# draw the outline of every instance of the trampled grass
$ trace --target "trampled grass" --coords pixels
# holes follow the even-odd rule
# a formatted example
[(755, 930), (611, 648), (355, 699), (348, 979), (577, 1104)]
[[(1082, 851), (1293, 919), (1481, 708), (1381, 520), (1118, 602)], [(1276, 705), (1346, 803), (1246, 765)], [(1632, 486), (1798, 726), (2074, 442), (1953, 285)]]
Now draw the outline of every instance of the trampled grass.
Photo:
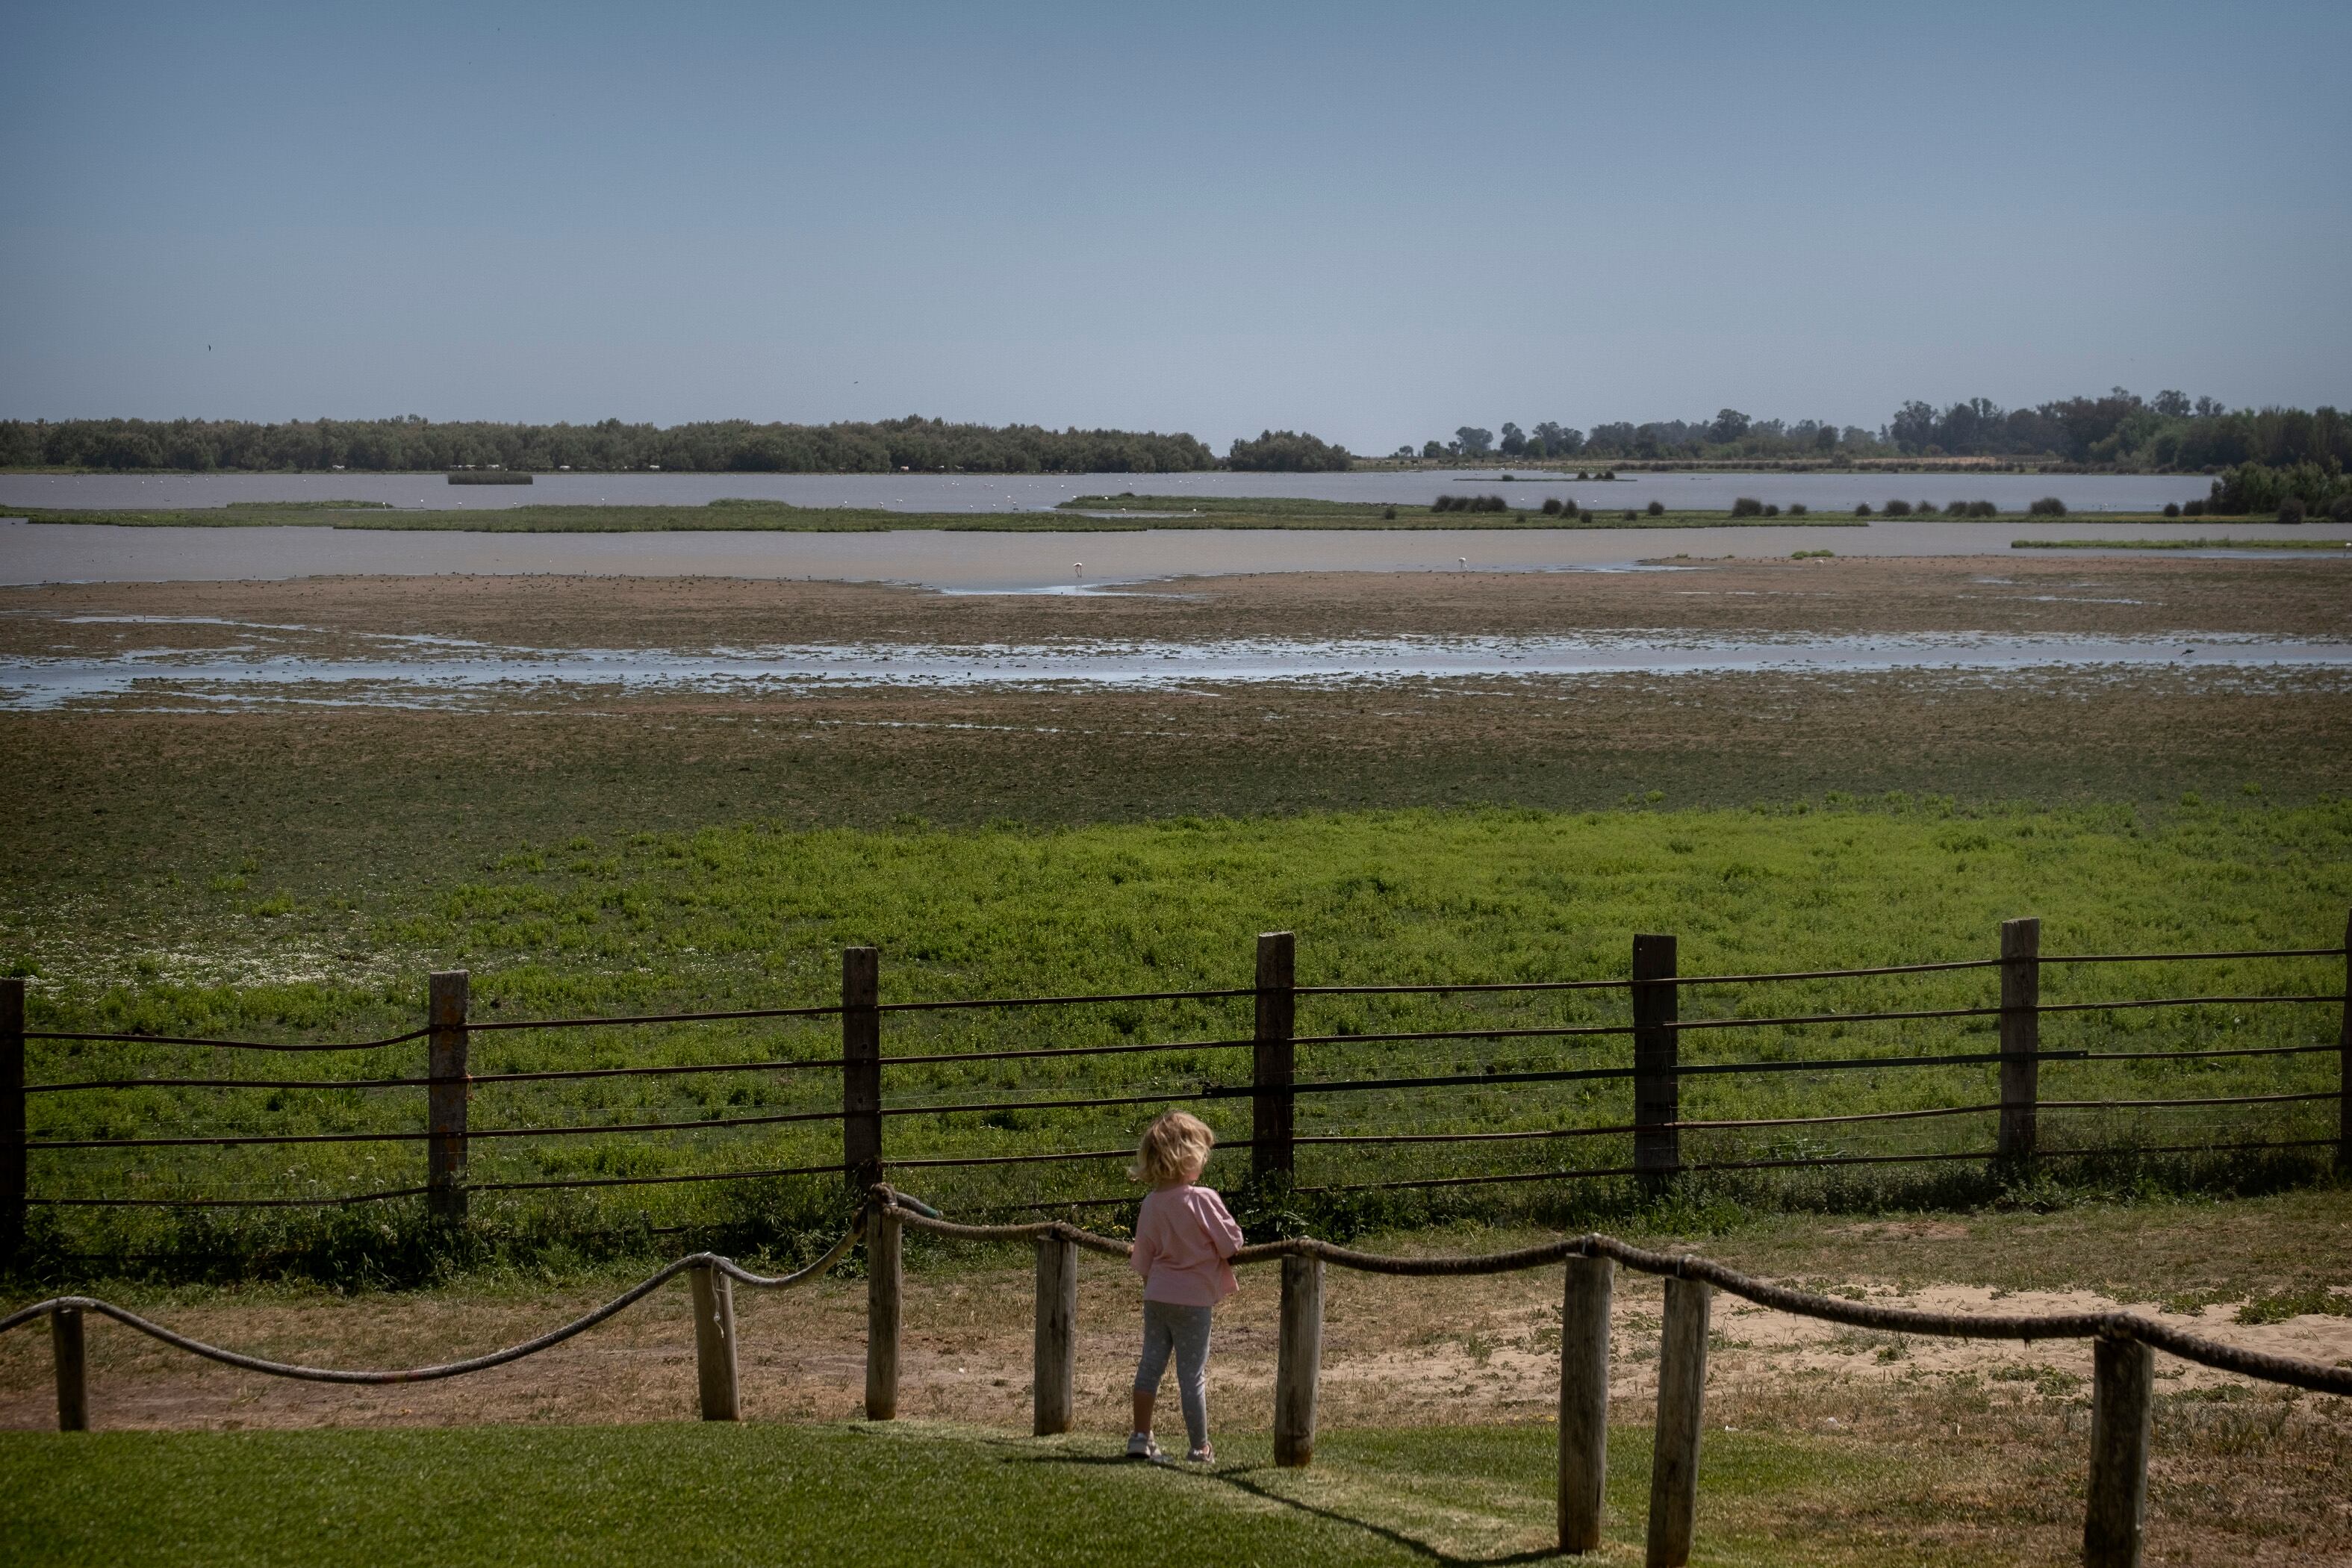
[[(1990, 957), (2004, 917), (2040, 915), (2045, 953), (2321, 946), (2339, 942), (2352, 888), (2352, 805), (2182, 810), (2158, 821), (2127, 808), (1958, 812), (1937, 802), (1739, 812), (1410, 812), (1067, 828), (798, 832), (757, 826), (530, 846), (342, 931), (392, 982), (36, 984), (35, 1026), (264, 1038), (368, 1037), (416, 1026), (425, 967), (467, 967), (481, 1020), (833, 1002), (843, 945), (880, 946), (885, 1001), (1244, 986), (1255, 931), (1293, 929), (1306, 985), (1622, 977), (1633, 931), (1678, 932), (1685, 975)], [(1244, 999), (888, 1016), (884, 1051), (950, 1059), (887, 1070), (886, 1153), (908, 1161), (1098, 1151), (1097, 1160), (967, 1169), (902, 1167), (900, 1182), (966, 1208), (1118, 1194), (1116, 1155), (1157, 1103), (1191, 1102), (1230, 1139), (1248, 1136), (1247, 1099), (1189, 1097), (1248, 1082), (1248, 1051), (1209, 1045), (1178, 1052), (960, 1063), (972, 1050), (1244, 1039)], [(1306, 1080), (1468, 1075), (1467, 1084), (1302, 1096), (1299, 1131), (1311, 1136), (1411, 1132), (1541, 1134), (1469, 1145), (1309, 1145), (1298, 1164), (1303, 1186), (1622, 1165), (1628, 1140), (1573, 1131), (1631, 1120), (1624, 1080), (1480, 1083), (1486, 1075), (1624, 1065), (1624, 1036), (1348, 1043), (1396, 1031), (1622, 1024), (1622, 992), (1303, 999), (1298, 1018)], [(825, 1112), (840, 1104), (836, 1073), (782, 1065), (838, 1054), (836, 1026), (826, 1018), (477, 1035), (476, 1074), (659, 1064), (770, 1063), (735, 1073), (479, 1086), (472, 1124), (525, 1132), (474, 1143), (477, 1182), (641, 1176), (837, 1162), (838, 1131), (824, 1120), (706, 1128), (708, 1121)], [(326, 1196), (415, 1185), (424, 1161), (414, 1141), (226, 1149), (35, 1150), (34, 1191), (49, 1195)], [(37, 1139), (422, 1130), (422, 1090), (152, 1089), (34, 1095)], [(625, 1187), (583, 1195), (484, 1194), (481, 1213), (570, 1233), (603, 1224), (746, 1226), (772, 1237), (831, 1222), (830, 1180)], [(1692, 1077), (1683, 1086), (1686, 1119), (1746, 1120), (1983, 1105), (1999, 1097), (1987, 1065)], [(2212, 1005), (2050, 1016), (2045, 1050), (2332, 1045), (2336, 1005)], [(2045, 1065), (2047, 1101), (2330, 1092), (2335, 1062), (2326, 1055)], [(1991, 1018), (1753, 1026), (1686, 1033), (1685, 1061), (1815, 1060), (1992, 1050)], [(2044, 1112), (2044, 1144), (2117, 1152), (2183, 1143), (2331, 1135), (2334, 1106), (2316, 1099), (2253, 1108)], [(422, 1071), (419, 1044), (352, 1057), (236, 1058), (197, 1048), (56, 1043), (36, 1047), (34, 1081), (142, 1076), (370, 1078)], [(1685, 991), (1685, 1018), (1991, 1005), (1998, 994), (1990, 970)], [(2052, 968), (2043, 1000), (2341, 992), (2340, 959)], [(1685, 1159), (1716, 1162), (1989, 1149), (1991, 1116), (1687, 1133)], [(259, 884), (215, 895), (232, 941), (263, 947), (306, 911)], [(134, 1253), (153, 1241), (143, 1221), (73, 1210), (61, 1235)], [(1469, 1192), (1506, 1205), (1564, 1189), (1538, 1184)], [(1142, 1103), (1063, 1110), (1019, 1101), (1131, 1096)], [(550, 1131), (649, 1121), (681, 1124), (660, 1134)], [(1835, 1183), (1773, 1177), (1826, 1202)]]

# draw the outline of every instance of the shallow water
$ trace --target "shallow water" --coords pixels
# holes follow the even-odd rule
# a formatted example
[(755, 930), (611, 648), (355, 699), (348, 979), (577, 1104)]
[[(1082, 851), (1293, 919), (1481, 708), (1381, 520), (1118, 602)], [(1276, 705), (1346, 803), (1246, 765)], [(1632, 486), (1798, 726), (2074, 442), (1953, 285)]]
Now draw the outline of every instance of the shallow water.
[[(2024, 637), (1957, 634), (1737, 640), (1632, 631), (1565, 637), (1399, 637), (1022, 645), (790, 645), (711, 651), (526, 648), (408, 637), (380, 637), (383, 657), (321, 658), (286, 653), (271, 646), (308, 628), (245, 625), (250, 639), (229, 649), (152, 648), (118, 657), (23, 660), (0, 668), (0, 709), (39, 710), (119, 700), (246, 706), (299, 703), (397, 707), (450, 706), (568, 688), (753, 694), (844, 685), (934, 688), (1079, 686), (1172, 689), (1193, 684), (1383, 682), (1396, 679), (1694, 673), (1757, 670), (1827, 673), (1909, 669), (2000, 673), (2168, 667), (2250, 671), (2317, 668), (2352, 671), (2352, 646), (2251, 637)], [(187, 624), (237, 625), (192, 617)]]
[[(1664, 556), (1780, 558), (1805, 549), (1853, 556), (2011, 555), (2014, 538), (2165, 537), (2164, 525), (2128, 528), (2085, 519), (2040, 524), (1995, 521), (1877, 522), (1863, 528), (1804, 524), (1733, 528), (1527, 531), (1145, 531), (1112, 533), (981, 533), (924, 530), (865, 533), (486, 533), (334, 530), (323, 528), (142, 528), (0, 523), (0, 584), (58, 582), (276, 580), (326, 574), (572, 574), (880, 581), (970, 592), (1026, 592), (1192, 575), (1310, 572), (1544, 571), (1623, 567)], [(2277, 524), (2200, 525), (2196, 536), (2237, 539), (2276, 537)], [(2352, 525), (2305, 525), (2304, 537), (2352, 539)]]

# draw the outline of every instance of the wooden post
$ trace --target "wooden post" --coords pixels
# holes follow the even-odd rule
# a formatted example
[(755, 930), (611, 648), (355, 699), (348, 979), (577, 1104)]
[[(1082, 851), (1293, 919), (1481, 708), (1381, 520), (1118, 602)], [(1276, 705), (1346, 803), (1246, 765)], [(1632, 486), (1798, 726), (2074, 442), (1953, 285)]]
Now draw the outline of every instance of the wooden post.
[(703, 1421), (736, 1421), (740, 1420), (737, 1346), (730, 1278), (709, 1265), (688, 1270), (695, 1324), (699, 1413)]
[(1672, 982), (1677, 972), (1676, 938), (1672, 934), (1638, 934), (1633, 937), (1632, 1005), (1634, 1031), (1634, 1163), (1645, 1190), (1655, 1194), (1679, 1169), (1679, 1079), (1674, 1070), (1678, 1064), (1678, 1032), (1672, 1026), (1678, 1017), (1678, 989)]
[(2095, 1340), (2095, 1385), (2091, 1433), (2092, 1449), (2082, 1557), (2086, 1568), (2138, 1568), (2141, 1558), (2151, 1419), (2153, 1354), (2148, 1345), (2133, 1339), (2102, 1334)]
[(901, 1223), (894, 1213), (878, 1209), (870, 1213), (866, 1235), (868, 1285), (866, 1412), (870, 1421), (894, 1420), (898, 1406), (900, 1333), (902, 1320)]
[(1999, 1160), (2006, 1163), (2023, 1163), (2033, 1156), (2037, 1138), (2039, 984), (2039, 920), (2028, 918), (2004, 921), (2001, 927), (2000, 1008), (1999, 1018), (2000, 1110), (1997, 1148)]
[(1295, 1099), (1290, 1091), (1295, 1071), (1295, 937), (1291, 931), (1262, 933), (1256, 940), (1252, 1173), (1256, 1181), (1277, 1175), (1286, 1180), (1294, 1171)]
[(429, 981), (428, 1046), (428, 1209), (436, 1218), (463, 1219), (467, 1213), (467, 1117), (469, 1098), (467, 1013), (469, 979), (468, 971), (433, 972)]
[(1559, 1551), (1581, 1554), (1601, 1545), (1610, 1369), (1610, 1325), (1614, 1265), (1608, 1258), (1570, 1258), (1567, 1262), (1561, 1334), (1558, 1507)]
[(60, 1307), (50, 1313), (58, 1428), (61, 1432), (89, 1429), (83, 1312), (79, 1308)]
[(1075, 1423), (1075, 1344), (1077, 1301), (1077, 1250), (1076, 1241), (1055, 1235), (1036, 1237), (1035, 1309), (1034, 1341), (1033, 1434), (1040, 1436), (1069, 1432)]
[(882, 1178), (880, 1018), (878, 1008), (878, 950), (873, 947), (849, 947), (843, 951), (841, 999), (844, 1069), (843, 1092), (843, 1159), (851, 1190), (861, 1195)]
[(1647, 1568), (1682, 1568), (1689, 1560), (1694, 1531), (1710, 1308), (1713, 1288), (1704, 1282), (1670, 1277), (1664, 1281), (1664, 1311), (1646, 1553)]
[(26, 979), (19, 977), (0, 977), (0, 1262), (16, 1258), (25, 1240), (28, 1186), (25, 1021)]
[(2345, 944), (2346, 950), (2345, 994), (2339, 1033), (2339, 1131), (2336, 1160), (2337, 1172), (2352, 1174), (2352, 911), (2347, 911)]
[(1275, 1416), (1274, 1458), (1279, 1467), (1305, 1467), (1311, 1462), (1314, 1445), (1322, 1319), (1323, 1261), (1320, 1258), (1291, 1254), (1281, 1259), (1281, 1292)]

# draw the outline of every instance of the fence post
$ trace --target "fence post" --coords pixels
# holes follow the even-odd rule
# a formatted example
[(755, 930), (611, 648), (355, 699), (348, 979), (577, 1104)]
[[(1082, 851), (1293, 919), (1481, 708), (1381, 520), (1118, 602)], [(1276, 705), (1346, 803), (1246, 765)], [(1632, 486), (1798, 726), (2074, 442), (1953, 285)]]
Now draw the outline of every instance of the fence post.
[(730, 1279), (711, 1266), (706, 1265), (688, 1270), (695, 1325), (699, 1414), (703, 1421), (736, 1421), (740, 1419), (738, 1362)]
[(89, 1426), (83, 1312), (79, 1308), (65, 1307), (54, 1309), (50, 1314), (58, 1431), (86, 1431)]
[(866, 1237), (868, 1284), (866, 1409), (868, 1420), (884, 1421), (895, 1419), (898, 1405), (900, 1333), (902, 1319), (901, 1222), (892, 1210), (877, 1207), (870, 1211)]
[(434, 1216), (445, 1219), (463, 1219), (467, 1214), (467, 1115), (469, 1096), (467, 1018), (469, 974), (462, 970), (432, 973), (429, 979), (428, 1040), (428, 1208)]
[(1035, 1306), (1034, 1352), (1033, 1434), (1041, 1436), (1068, 1432), (1074, 1425), (1075, 1390), (1075, 1342), (1077, 1299), (1076, 1242), (1063, 1236), (1050, 1235), (1036, 1237)]
[(2339, 1031), (2339, 1131), (2336, 1161), (2337, 1171), (2352, 1174), (2352, 911), (2347, 911), (2345, 944), (2346, 952), (2345, 998)]
[(1712, 1287), (1702, 1281), (1669, 1277), (1664, 1281), (1664, 1310), (1652, 1483), (1647, 1528), (1646, 1568), (1684, 1568), (1689, 1560), (1694, 1529)]
[(14, 1259), (25, 1242), (28, 1187), (28, 1164), (26, 1120), (25, 1016), (26, 980), (21, 977), (0, 977), (0, 1260)]
[(1322, 1318), (1323, 1260), (1312, 1255), (1286, 1254), (1281, 1260), (1281, 1292), (1274, 1435), (1274, 1462), (1282, 1467), (1305, 1467), (1311, 1462), (1314, 1445)]
[(1295, 937), (1291, 931), (1264, 932), (1257, 939), (1255, 964), (1255, 1006), (1253, 1062), (1252, 1179), (1262, 1182), (1270, 1176), (1290, 1177), (1294, 1170), (1295, 1100), (1290, 1091), (1295, 1071)]
[(2003, 921), (2000, 931), (2000, 1008), (1999, 1025), (2000, 1110), (1997, 1152), (2003, 1163), (2023, 1163), (2033, 1156), (2037, 1135), (2039, 1023), (2039, 921), (2035, 917)]
[(1677, 973), (1676, 939), (1673, 934), (1636, 934), (1633, 940), (1632, 1011), (1634, 1028), (1634, 1164), (1646, 1192), (1659, 1192), (1680, 1166), (1677, 1123), (1679, 1120), (1678, 1032), (1672, 1026), (1678, 1017), (1678, 988), (1671, 983)]
[(1606, 1452), (1610, 1365), (1610, 1324), (1614, 1264), (1609, 1258), (1569, 1258), (1563, 1301), (1560, 1366), (1558, 1510), (1559, 1550), (1580, 1554), (1601, 1546)]
[(878, 1005), (878, 949), (867, 946), (844, 948), (842, 958), (841, 1013), (844, 1063), (843, 1097), (843, 1161), (852, 1192), (862, 1194), (882, 1179), (880, 1023)]
[(2138, 1568), (2141, 1556), (2151, 1415), (2152, 1350), (2135, 1339), (2102, 1334), (2094, 1341), (2095, 1377), (2091, 1459), (2082, 1557), (2086, 1568)]

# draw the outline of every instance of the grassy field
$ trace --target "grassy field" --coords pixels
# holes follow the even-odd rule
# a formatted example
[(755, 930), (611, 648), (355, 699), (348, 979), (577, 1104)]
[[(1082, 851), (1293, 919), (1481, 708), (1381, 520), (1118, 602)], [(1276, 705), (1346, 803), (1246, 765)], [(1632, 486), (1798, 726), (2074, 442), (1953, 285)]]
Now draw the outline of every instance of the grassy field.
[[(770, 825), (520, 844), (469, 873), (378, 905), (360, 883), (296, 888), (255, 858), (181, 889), (182, 944), (42, 965), (58, 935), (10, 921), (18, 968), (36, 972), (36, 1026), (272, 1038), (367, 1036), (415, 1026), (426, 967), (468, 967), (480, 1017), (804, 1005), (832, 1000), (839, 947), (865, 941), (883, 949), (886, 1000), (1244, 984), (1254, 931), (1296, 929), (1304, 984), (1622, 975), (1632, 930), (1680, 931), (1685, 974), (1983, 957), (2003, 916), (2041, 914), (2049, 952), (2320, 944), (2336, 939), (2352, 889), (2352, 805), (2058, 811), (1877, 800), (1797, 810), (1406, 813), (1081, 827), (793, 831)], [(680, 1122), (677, 1133), (548, 1134), (478, 1142), (477, 1181), (523, 1181), (818, 1164), (839, 1157), (829, 1122), (697, 1130), (697, 1121), (829, 1110), (840, 1102), (833, 1073), (752, 1072), (482, 1087), (477, 1128)], [(1247, 1079), (1244, 1053), (1201, 1051), (907, 1068), (889, 1074), (888, 1151), (899, 1159), (1122, 1148), (1148, 1107), (913, 1114), (922, 1105), (1097, 1096), (1177, 1096)], [(283, 1148), (36, 1152), (36, 1191), (52, 1195), (334, 1195), (415, 1184), (415, 1143), (337, 1142)], [(36, 1138), (414, 1131), (421, 1091), (149, 1089), (35, 1096)], [(735, 1186), (649, 1186), (598, 1194), (486, 1194), (485, 1220), (519, 1234), (687, 1225), (772, 1240), (827, 1224), (829, 1178)], [(1302, 1133), (1537, 1131), (1626, 1121), (1627, 1086), (1610, 1080), (1313, 1096), (1301, 1105)], [(818, 1020), (500, 1033), (478, 1039), (475, 1072), (820, 1058), (835, 1052), (831, 1024)], [(1048, 1015), (918, 1015), (888, 1022), (891, 1054), (1244, 1037), (1247, 1003), (1120, 1004)], [(1701, 1079), (1685, 1085), (1685, 1115), (1710, 1120), (1909, 1110), (1996, 1099), (1987, 1067)], [(2162, 1051), (2214, 1044), (2320, 1044), (2334, 1038), (2334, 1006), (2137, 1011), (2051, 1019), (2047, 1047)], [(2049, 1066), (2042, 1092), (2053, 1100), (2293, 1092), (2333, 1088), (2329, 1057)], [(1314, 1046), (1303, 1053), (1310, 1079), (1528, 1071), (1622, 1063), (1624, 1040), (1566, 1039)], [(1302, 1033), (1622, 1023), (1615, 993), (1526, 998), (1310, 998)], [(1624, 1163), (1623, 1138), (1401, 1149), (1310, 1148), (1298, 1179), (1310, 1185)], [(1724, 1031), (1686, 1038), (1685, 1060), (1780, 1059), (1992, 1048), (1990, 1018)], [(2094, 1149), (2332, 1131), (2325, 1101), (2246, 1111), (2049, 1112), (2046, 1142)], [(1685, 993), (1685, 1016), (1989, 1005), (1990, 976), (1960, 973)], [(1759, 1130), (1689, 1135), (1685, 1158), (1731, 1160), (1987, 1147), (1990, 1116), (1841, 1130)], [(2150, 966), (2054, 972), (2045, 999), (2338, 987), (2340, 960)], [(1117, 1194), (1113, 1161), (902, 1174), (961, 1205)], [(54, 1044), (36, 1052), (35, 1080), (220, 1072), (213, 1052), (175, 1047)], [(121, 1253), (217, 1242), (216, 1224), (69, 1210), (57, 1242)], [(301, 1058), (299, 1077), (338, 1081), (420, 1068), (418, 1045), (353, 1058)], [(1884, 1202), (1908, 1178), (1881, 1174), (1801, 1184), (1810, 1202)], [(1625, 1198), (1607, 1184), (1591, 1198), (1536, 1188), (1547, 1213)], [(1208, 1101), (1212, 1124), (1245, 1137), (1247, 1101)], [(1920, 1183), (1982, 1184), (1975, 1165)], [(273, 1218), (248, 1227), (273, 1246), (290, 1235)], [(352, 1227), (337, 1220), (318, 1245), (349, 1246)], [(1477, 1201), (1525, 1213), (1507, 1187)]]
[[(673, 1426), (608, 1428), (0, 1437), (10, 1481), (0, 1516), (18, 1563), (306, 1564), (352, 1552), (381, 1564), (637, 1563), (688, 1549), (697, 1560), (725, 1563), (897, 1564), (917, 1560), (966, 1563), (1372, 1564), (1489, 1560), (1543, 1550), (1552, 1508), (1552, 1434), (1541, 1427), (1349, 1433), (1327, 1439), (1309, 1472), (1275, 1470), (1264, 1439), (1233, 1439), (1211, 1473), (1126, 1464), (1104, 1440), (1026, 1441), (927, 1424), (905, 1428)], [(1901, 1461), (1832, 1442), (1710, 1431), (1703, 1456), (1699, 1563), (1780, 1564), (1881, 1562), (1901, 1522), (1854, 1520), (1858, 1488), (1887, 1500), (1904, 1486)], [(1646, 1432), (1619, 1429), (1611, 1442), (1610, 1557), (1638, 1551), (1649, 1471)], [(1965, 1550), (1903, 1560), (1966, 1563), (2008, 1560)], [(1863, 1526), (1844, 1541), (1823, 1538), (1830, 1519)]]

